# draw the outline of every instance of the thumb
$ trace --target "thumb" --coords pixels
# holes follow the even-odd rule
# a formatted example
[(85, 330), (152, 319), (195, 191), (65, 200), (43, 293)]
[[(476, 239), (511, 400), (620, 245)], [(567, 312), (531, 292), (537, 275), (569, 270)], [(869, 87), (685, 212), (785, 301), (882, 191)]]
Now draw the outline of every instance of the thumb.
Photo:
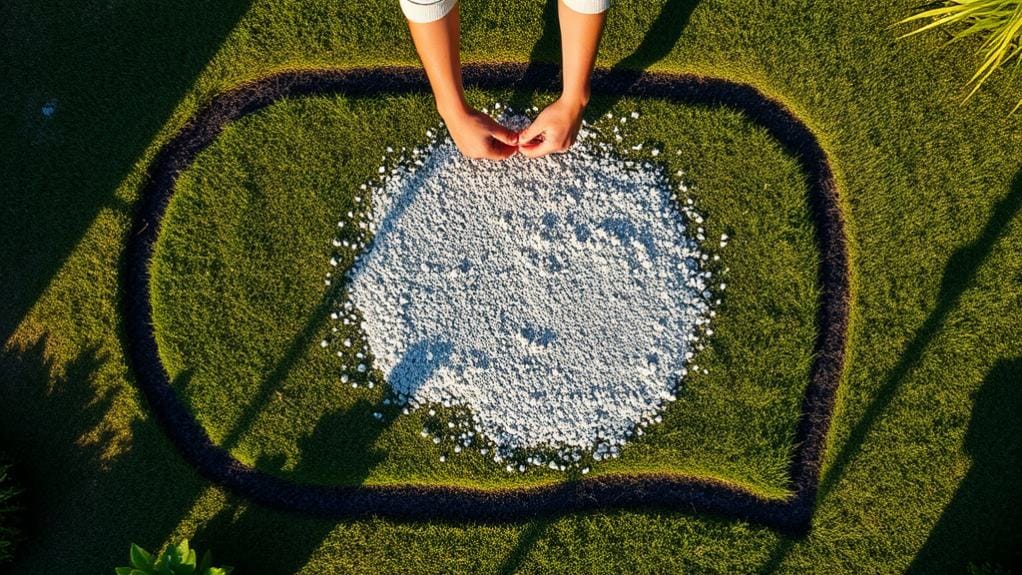
[(519, 145), (527, 145), (545, 132), (545, 128), (538, 122), (533, 122), (524, 130), (518, 135), (518, 139)]
[(491, 131), (491, 136), (498, 141), (509, 146), (517, 147), (519, 140), (519, 135), (505, 127), (498, 124), (493, 127)]

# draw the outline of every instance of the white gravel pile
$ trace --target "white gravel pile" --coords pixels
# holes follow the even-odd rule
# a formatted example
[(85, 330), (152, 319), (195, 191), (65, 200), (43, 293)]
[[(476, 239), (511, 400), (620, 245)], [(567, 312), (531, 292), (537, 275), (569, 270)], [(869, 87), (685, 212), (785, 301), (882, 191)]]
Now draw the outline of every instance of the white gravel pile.
[[(586, 129), (568, 153), (533, 160), (518, 156), (503, 162), (465, 160), (447, 136), (413, 154), (413, 161), (382, 171), (365, 227), (376, 235), (348, 273), (348, 313), (355, 307), (361, 314), (361, 328), (375, 363), (395, 393), (394, 402), (413, 408), (430, 405), (463, 406), (471, 412), (471, 421), (459, 423), (456, 452), (464, 445), (493, 445), (495, 461), (553, 449), (559, 454), (548, 465), (561, 469), (589, 453), (597, 459), (615, 456), (638, 426), (658, 422), (666, 402), (673, 400), (699, 337), (710, 332), (710, 274), (701, 263), (707, 258), (687, 229), (665, 172), (654, 164), (623, 159)], [(504, 123), (528, 123), (521, 115)]]

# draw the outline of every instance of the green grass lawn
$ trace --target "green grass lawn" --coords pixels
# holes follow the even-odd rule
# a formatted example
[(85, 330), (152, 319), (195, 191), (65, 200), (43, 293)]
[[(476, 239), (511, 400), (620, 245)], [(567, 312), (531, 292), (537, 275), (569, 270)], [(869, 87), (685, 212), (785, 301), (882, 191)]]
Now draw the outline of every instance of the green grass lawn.
[[(217, 443), (231, 448), (240, 460), (305, 481), (354, 483), (421, 482), (498, 485), (564, 478), (564, 474), (542, 469), (514, 476), (474, 450), (467, 450), (447, 464), (439, 463), (440, 447), (421, 437), (422, 413), (376, 423), (370, 414), (379, 409), (384, 386), (354, 390), (340, 383), (341, 366), (357, 364), (354, 346), (344, 359), (320, 348), (319, 342), (331, 333), (326, 300), (337, 293), (323, 283), (338, 218), (358, 207), (352, 199), (368, 176), (374, 176), (386, 146), (422, 145), (432, 117), (428, 96), (353, 100), (321, 98), (288, 102), (231, 126), (183, 177), (168, 211), (152, 269), (156, 331), (172, 379)], [(767, 135), (732, 112), (686, 109), (666, 103), (621, 101), (612, 111), (644, 110), (625, 130), (629, 135), (619, 146), (633, 157), (651, 159), (648, 150), (629, 152), (636, 142), (661, 142), (665, 167), (672, 175), (684, 166), (707, 218), (708, 244), (733, 271), (721, 276), (733, 285), (719, 311), (713, 350), (695, 359), (711, 373), (691, 377), (663, 425), (655, 426), (617, 459), (596, 466), (595, 471), (666, 470), (721, 477), (769, 495), (783, 495), (787, 489), (787, 461), (811, 359), (815, 316), (815, 249), (800, 169)], [(725, 231), (734, 240), (720, 251), (715, 240)], [(357, 330), (341, 327), (335, 338), (358, 337)], [(615, 120), (596, 123), (609, 131)], [(360, 138), (376, 144), (357, 145)]]
[[(145, 167), (161, 144), (210, 96), (242, 81), (284, 68), (416, 63), (397, 2), (86, 3), (57, 7), (16, 0), (0, 8), (3, 36), (1, 106), (0, 301), (0, 445), (18, 464), (32, 515), (15, 573), (101, 573), (123, 563), (130, 540), (152, 549), (184, 536), (247, 573), (438, 572), (962, 572), (968, 562), (1016, 566), (1021, 545), (1020, 498), (1019, 407), (1022, 402), (1022, 115), (1008, 116), (1018, 92), (1000, 73), (964, 108), (960, 103), (976, 60), (969, 42), (943, 48), (940, 32), (899, 42), (889, 25), (914, 11), (913, 2), (681, 1), (618, 0), (601, 49), (601, 64), (710, 74), (754, 85), (790, 106), (817, 133), (838, 175), (852, 249), (854, 298), (848, 363), (830, 441), (812, 534), (798, 541), (735, 520), (652, 510), (582, 514), (499, 525), (315, 520), (252, 506), (203, 481), (179, 457), (152, 418), (127, 366), (119, 311), (119, 259)], [(282, 102), (232, 125), (181, 178), (154, 261), (154, 315), (161, 351), (179, 390), (213, 438), (243, 461), (296, 480), (343, 484), (421, 482), (493, 486), (557, 480), (553, 472), (511, 476), (470, 454), (441, 465), (415, 414), (379, 426), (368, 417), (380, 393), (340, 386), (340, 360), (317, 345), (327, 329), (323, 279), (337, 216), (348, 210), (353, 190), (376, 170), (385, 145), (416, 143), (438, 118), (424, 95), (374, 99), (316, 98)], [(815, 299), (815, 251), (798, 167), (766, 134), (734, 113), (627, 99), (615, 109), (644, 111), (629, 131), (633, 142), (659, 142), (670, 170), (685, 168), (712, 239), (724, 231), (736, 239), (720, 253), (731, 272), (714, 342), (698, 359), (711, 373), (690, 379), (662, 425), (593, 472), (663, 469), (726, 479), (767, 495), (783, 495), (789, 445), (810, 359)], [(556, 37), (545, 31), (543, 2), (465, 2), (462, 10), (466, 61), (556, 59)], [(471, 94), (478, 103), (513, 98), (511, 94)], [(52, 101), (57, 111), (47, 119), (39, 110)]]

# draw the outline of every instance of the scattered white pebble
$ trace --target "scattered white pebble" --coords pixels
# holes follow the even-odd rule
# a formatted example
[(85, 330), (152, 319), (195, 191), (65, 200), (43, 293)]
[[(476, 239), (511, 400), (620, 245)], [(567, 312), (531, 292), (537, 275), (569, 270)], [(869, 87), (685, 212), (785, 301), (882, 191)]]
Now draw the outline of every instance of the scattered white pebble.
[[(360, 312), (363, 336), (392, 391), (413, 405), (465, 406), (473, 413), (473, 435), (450, 439), (460, 446), (476, 435), (495, 447), (495, 462), (517, 451), (551, 445), (571, 454), (592, 450), (596, 459), (619, 457), (619, 449), (639, 421), (654, 421), (684, 372), (685, 360), (709, 311), (708, 278), (696, 264), (704, 260), (676, 206), (672, 187), (660, 166), (618, 158), (605, 146), (590, 144), (586, 131), (568, 152), (534, 161), (518, 157), (500, 163), (466, 160), (447, 137), (430, 145), (413, 167), (396, 167), (370, 191), (371, 211), (358, 227), (376, 229), (371, 250), (360, 255), (349, 272), (348, 297)], [(562, 470), (566, 461), (533, 458), (533, 464)], [(366, 373), (366, 363), (357, 364), (357, 372)], [(524, 125), (520, 117), (508, 121)]]

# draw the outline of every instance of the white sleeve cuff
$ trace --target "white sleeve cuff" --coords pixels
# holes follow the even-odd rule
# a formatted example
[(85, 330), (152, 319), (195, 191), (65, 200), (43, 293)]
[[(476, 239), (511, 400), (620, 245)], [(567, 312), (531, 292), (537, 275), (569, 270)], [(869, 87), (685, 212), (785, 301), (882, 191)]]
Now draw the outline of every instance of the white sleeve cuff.
[(421, 23), (426, 23), (438, 20), (446, 16), (455, 5), (458, 0), (400, 0), (400, 6), (406, 18), (412, 22)]
[(601, 13), (609, 9), (611, 0), (563, 0), (566, 6), (577, 12), (587, 14), (596, 14)]

